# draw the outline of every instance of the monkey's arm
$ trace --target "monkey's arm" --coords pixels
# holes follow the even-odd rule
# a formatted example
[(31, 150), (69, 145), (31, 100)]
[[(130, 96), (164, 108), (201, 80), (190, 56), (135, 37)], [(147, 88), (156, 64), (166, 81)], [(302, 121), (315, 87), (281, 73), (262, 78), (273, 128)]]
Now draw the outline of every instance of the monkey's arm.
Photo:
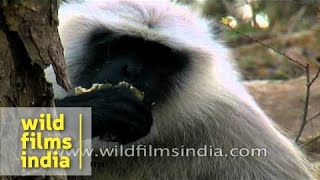
[(70, 96), (60, 100), (55, 100), (56, 107), (92, 107), (92, 136), (94, 137), (98, 136), (104, 138), (108, 136), (112, 136), (111, 142), (112, 141), (123, 143), (129, 143), (147, 135), (150, 131), (153, 119), (152, 118), (151, 110), (146, 106), (127, 88), (115, 87), (96, 91), (76, 96)]

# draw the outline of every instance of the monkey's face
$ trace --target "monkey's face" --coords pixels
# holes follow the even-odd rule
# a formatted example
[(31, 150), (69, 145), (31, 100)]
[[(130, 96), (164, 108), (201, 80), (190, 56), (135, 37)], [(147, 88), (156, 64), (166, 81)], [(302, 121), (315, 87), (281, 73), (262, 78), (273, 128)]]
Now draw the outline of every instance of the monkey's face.
[[(84, 68), (77, 72), (76, 78), (73, 82), (73, 86), (81, 86), (87, 88), (91, 87), (95, 83), (103, 84), (107, 83), (115, 86), (94, 91), (90, 91), (80, 95), (68, 97), (60, 101), (56, 101), (56, 105), (61, 106), (88, 106), (92, 107), (93, 137), (98, 136), (108, 141), (115, 141), (125, 143), (134, 141), (148, 134), (151, 128), (153, 120), (152, 109), (157, 106), (159, 101), (166, 101), (168, 96), (181, 82), (174, 81), (178, 75), (186, 71), (189, 64), (187, 56), (164, 45), (136, 37), (124, 35), (122, 36), (104, 30), (102, 33), (98, 31), (91, 32), (85, 48), (86, 54), (80, 62), (85, 62)], [(124, 81), (145, 94), (142, 101), (131, 91), (130, 86), (120, 86), (119, 83)]]
[[(194, 94), (199, 95), (198, 88), (205, 85), (197, 83), (203, 78), (189, 78), (204, 76), (203, 69), (208, 69), (205, 61), (200, 63), (194, 62), (195, 51), (205, 51), (215, 45), (211, 43), (211, 36), (207, 35), (207, 22), (200, 20), (186, 9), (166, 2), (119, 0), (101, 2), (89, 1), (83, 5), (73, 4), (66, 5), (61, 9), (59, 17), (60, 23), (59, 31), (64, 48), (70, 81), (74, 87), (81, 86), (89, 89), (94, 83), (116, 85), (124, 80), (145, 94), (142, 102), (127, 87), (113, 86), (107, 89), (94, 91), (78, 96), (68, 96), (56, 102), (57, 106), (71, 106), (92, 107), (92, 114), (93, 136), (104, 137), (110, 133), (113, 141), (122, 142), (132, 142), (148, 134), (154, 122), (160, 122), (170, 115), (178, 116), (184, 112), (173, 112), (175, 107), (185, 109), (182, 104), (189, 104), (194, 99), (185, 97), (194, 97)], [(190, 89), (195, 89), (190, 93), (183, 93)], [(189, 100), (178, 104), (181, 100), (188, 99)], [(175, 97), (180, 101), (174, 101)]]
[(184, 72), (187, 68), (189, 63), (187, 55), (156, 42), (148, 41), (141, 38), (129, 36), (122, 36), (109, 32), (100, 32), (96, 31), (91, 33), (87, 45), (86, 43), (88, 53), (86, 57), (87, 64), (83, 71), (79, 73), (76, 84), (87, 88), (96, 83), (109, 83), (115, 85), (122, 81), (126, 81), (144, 93), (144, 97), (143, 102), (148, 105), (154, 104), (165, 99), (170, 93), (170, 89), (177, 85), (174, 79), (179, 74)]

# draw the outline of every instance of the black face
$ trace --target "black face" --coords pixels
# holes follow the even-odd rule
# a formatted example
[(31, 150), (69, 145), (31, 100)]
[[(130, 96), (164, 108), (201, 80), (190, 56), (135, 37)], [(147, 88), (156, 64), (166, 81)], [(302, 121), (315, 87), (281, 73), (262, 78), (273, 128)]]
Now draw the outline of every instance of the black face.
[(144, 93), (143, 102), (135, 96), (130, 89), (120, 86), (114, 86), (110, 88), (94, 91), (80, 95), (69, 96), (63, 99), (55, 101), (57, 107), (92, 107), (92, 137), (98, 136), (107, 141), (113, 141), (123, 143), (127, 143), (135, 141), (147, 135), (150, 131), (153, 123), (152, 108), (151, 103), (161, 101), (164, 95), (170, 93), (169, 88), (175, 86), (172, 80), (175, 75), (184, 71), (188, 65), (188, 59), (186, 55), (158, 43), (144, 40), (140, 38), (125, 36), (117, 36), (111, 33), (98, 33), (94, 33), (88, 42), (87, 47), (88, 54), (83, 59), (87, 64), (84, 70), (80, 74), (75, 82), (73, 82), (75, 86), (83, 86), (88, 88), (95, 83), (110, 83), (115, 85), (122, 81), (126, 81)]
[(172, 85), (171, 82), (172, 77), (178, 73), (182, 72), (187, 66), (188, 62), (187, 55), (155, 42), (147, 41), (141, 38), (126, 36), (118, 36), (111, 33), (101, 32), (93, 34), (88, 43), (88, 58), (89, 64), (79, 77), (77, 84), (82, 86), (89, 87), (94, 83), (106, 83), (117, 84), (122, 81), (126, 81), (145, 93), (145, 97), (144, 102), (149, 104), (158, 101), (163, 94), (169, 92), (169, 87)]

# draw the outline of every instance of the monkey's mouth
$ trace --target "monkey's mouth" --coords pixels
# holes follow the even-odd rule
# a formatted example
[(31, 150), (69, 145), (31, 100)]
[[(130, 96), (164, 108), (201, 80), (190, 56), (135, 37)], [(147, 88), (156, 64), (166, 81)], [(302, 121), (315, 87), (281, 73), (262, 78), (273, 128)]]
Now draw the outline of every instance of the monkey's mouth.
[[(116, 109), (109, 106), (105, 106), (113, 110), (113, 116), (107, 116), (108, 120), (105, 122), (112, 122), (108, 124), (114, 126), (105, 126), (106, 128), (103, 133), (98, 135), (100, 139), (104, 141), (119, 142), (126, 143), (127, 139), (134, 137), (134, 135), (128, 135), (131, 133), (143, 133), (148, 126), (145, 125), (147, 120), (149, 121), (152, 117), (151, 112), (143, 100), (146, 98), (144, 92), (139, 90), (131, 84), (124, 81), (122, 81), (117, 84), (113, 85), (109, 83), (99, 84), (101, 83), (96, 83), (92, 84), (90, 88), (84, 88), (79, 86), (74, 89), (74, 93), (79, 96), (106, 90), (107, 91), (116, 89), (120, 88), (124, 88), (130, 91), (125, 91), (131, 94), (132, 100), (139, 101), (138, 103), (134, 103), (124, 100), (123, 96), (120, 92), (119, 96), (115, 94), (116, 102), (119, 103), (126, 103), (126, 107), (130, 108), (123, 108), (123, 106), (117, 106)], [(95, 118), (94, 114), (92, 118)], [(95, 126), (93, 129), (97, 129)], [(130, 119), (130, 122), (127, 121)], [(118, 114), (121, 113), (121, 115)]]
[(117, 87), (128, 88), (133, 94), (134, 95), (141, 101), (143, 101), (144, 97), (144, 92), (138, 89), (131, 84), (125, 81), (122, 81), (115, 85), (113, 85), (109, 83), (99, 84), (101, 83), (93, 83), (91, 87), (87, 89), (88, 88), (82, 88), (84, 87), (80, 86), (75, 87), (74, 92), (77, 95), (79, 95), (92, 92), (95, 91), (101, 90), (103, 89), (107, 89), (113, 87)]

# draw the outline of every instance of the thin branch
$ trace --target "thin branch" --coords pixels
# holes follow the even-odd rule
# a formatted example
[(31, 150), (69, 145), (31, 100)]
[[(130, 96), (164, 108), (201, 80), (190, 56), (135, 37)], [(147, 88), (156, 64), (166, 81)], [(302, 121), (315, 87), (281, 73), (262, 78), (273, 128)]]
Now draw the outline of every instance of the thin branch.
[(308, 110), (310, 97), (310, 89), (312, 84), (310, 84), (310, 71), (309, 64), (307, 64), (306, 67), (306, 88), (304, 104), (304, 108), (302, 120), (302, 125), (301, 123), (300, 129), (296, 138), (295, 142), (298, 142), (307, 123)]
[(307, 120), (307, 124), (308, 123), (320, 116), (320, 112), (318, 112), (318, 113), (314, 115)]
[(307, 142), (305, 142), (305, 143), (301, 145), (301, 147), (308, 146), (306, 145), (311, 144), (317, 140), (320, 139), (320, 135), (316, 137)]
[(285, 53), (269, 45), (258, 39), (252, 38), (251, 36), (241, 32), (237, 30), (226, 24), (222, 23), (220, 24), (222, 24), (229, 28), (230, 29), (234, 32), (249, 39), (262, 45), (285, 57), (294, 63), (304, 68), (308, 67), (304, 64), (293, 58), (292, 58)]
[(320, 67), (319, 65), (317, 72), (310, 82), (309, 84), (312, 85), (315, 81), (320, 75)]

